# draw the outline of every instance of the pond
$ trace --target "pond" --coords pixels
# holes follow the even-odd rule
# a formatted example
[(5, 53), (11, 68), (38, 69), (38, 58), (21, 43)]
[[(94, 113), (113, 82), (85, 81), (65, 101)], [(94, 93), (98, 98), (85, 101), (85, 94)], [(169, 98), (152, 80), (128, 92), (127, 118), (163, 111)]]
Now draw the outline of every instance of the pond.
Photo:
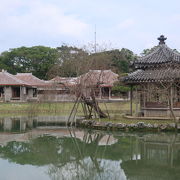
[(31, 119), (19, 117), (10, 118), (6, 117), (1, 119), (0, 120), (0, 126), (1, 130), (0, 135), (0, 168), (1, 170), (0, 179), (7, 180), (11, 179), (16, 180), (64, 180), (119, 180), (173, 180), (180, 179), (180, 135), (171, 133), (136, 133), (93, 131), (85, 129), (83, 129), (61, 127), (55, 119), (49, 126), (48, 120), (46, 123), (42, 123), (42, 117)]

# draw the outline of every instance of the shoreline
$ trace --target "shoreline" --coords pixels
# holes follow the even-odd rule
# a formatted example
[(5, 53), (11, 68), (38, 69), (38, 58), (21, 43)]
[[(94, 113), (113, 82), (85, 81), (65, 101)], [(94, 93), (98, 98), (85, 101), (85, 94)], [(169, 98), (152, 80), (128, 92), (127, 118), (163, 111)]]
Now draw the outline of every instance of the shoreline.
[(176, 129), (174, 123), (160, 124), (153, 123), (155, 124), (153, 124), (141, 122), (128, 124), (124, 123), (117, 123), (103, 122), (99, 122), (92, 120), (81, 120), (76, 123), (76, 127), (92, 129), (99, 130), (117, 131), (124, 131), (128, 132), (133, 131), (142, 132), (142, 131), (163, 132), (180, 132), (180, 126)]

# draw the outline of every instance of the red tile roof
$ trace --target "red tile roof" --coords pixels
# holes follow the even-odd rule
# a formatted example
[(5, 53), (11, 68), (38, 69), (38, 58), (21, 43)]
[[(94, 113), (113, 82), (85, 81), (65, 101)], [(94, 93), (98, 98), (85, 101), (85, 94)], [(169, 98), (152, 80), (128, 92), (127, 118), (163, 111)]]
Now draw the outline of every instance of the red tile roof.
[(118, 81), (118, 74), (113, 73), (111, 70), (91, 70), (87, 73), (82, 75), (79, 77), (61, 77), (57, 76), (54, 78), (48, 81), (42, 80), (36, 77), (30, 73), (17, 73), (17, 75), (13, 75), (3, 70), (4, 71), (0, 72), (0, 85), (20, 85), (42, 87), (49, 87), (54, 86), (55, 83), (57, 87), (61, 87), (62, 85), (63, 84), (68, 87), (72, 87), (77, 85), (81, 83), (86, 86), (99, 85), (102, 87), (112, 87), (114, 82)]
[(14, 85), (23, 86), (21, 85), (29, 86), (30, 84), (24, 81), (17, 78), (13, 75), (9, 73), (6, 71), (2, 70), (2, 72), (0, 72), (0, 83), (1, 87), (3, 85)]
[(118, 79), (119, 75), (115, 73), (110, 70), (89, 70), (89, 72), (85, 74), (81, 75), (79, 79), (81, 84), (85, 86), (94, 86), (98, 85), (102, 87), (112, 87), (114, 83), (118, 81)]
[(33, 75), (31, 74), (33, 73), (17, 73), (17, 75), (15, 75), (16, 78), (25, 82), (26, 82), (32, 86), (45, 86), (49, 84), (47, 83), (45, 83), (47, 82), (38, 78)]

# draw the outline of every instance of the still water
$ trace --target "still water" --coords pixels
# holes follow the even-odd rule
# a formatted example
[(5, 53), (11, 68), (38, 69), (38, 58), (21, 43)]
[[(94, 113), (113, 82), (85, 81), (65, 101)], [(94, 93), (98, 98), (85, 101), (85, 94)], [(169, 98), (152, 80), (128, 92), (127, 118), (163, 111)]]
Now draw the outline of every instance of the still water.
[(37, 119), (20, 118), (0, 118), (0, 180), (65, 180), (176, 180), (180, 179), (180, 134), (164, 133), (134, 133), (93, 131), (72, 128), (60, 127), (57, 122), (46, 123), (42, 123), (42, 116), (41, 120)]

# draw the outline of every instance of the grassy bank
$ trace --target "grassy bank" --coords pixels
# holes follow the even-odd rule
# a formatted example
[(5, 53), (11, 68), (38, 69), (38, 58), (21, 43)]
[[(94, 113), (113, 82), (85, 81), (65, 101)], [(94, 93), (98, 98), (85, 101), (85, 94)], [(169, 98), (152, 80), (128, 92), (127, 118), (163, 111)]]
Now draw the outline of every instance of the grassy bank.
[(73, 106), (73, 103), (67, 103), (64, 102), (60, 103), (0, 103), (0, 116), (15, 115), (36, 115), (47, 114), (51, 114), (68, 115), (69, 114)]
[[(39, 115), (69, 115), (73, 107), (74, 103), (70, 102), (63, 102), (59, 103), (0, 103), (0, 117), (9, 116), (17, 116), (22, 115), (26, 116)], [(127, 119), (123, 117), (125, 114), (129, 112), (129, 102), (112, 102), (110, 103), (99, 103), (100, 106), (103, 111), (109, 113), (110, 119), (109, 118), (105, 119), (97, 119), (97, 121), (105, 122), (120, 123), (124, 123), (128, 124), (140, 122), (150, 123), (152, 124), (156, 123), (158, 124), (171, 123), (174, 121), (168, 120), (153, 120), (147, 119), (149, 120), (143, 120)], [(83, 114), (82, 106), (80, 104), (79, 106), (77, 115), (82, 116)], [(135, 105), (133, 105), (133, 110), (135, 109)]]
[[(39, 113), (43, 112), (52, 113), (61, 113), (65, 115), (68, 115), (72, 109), (74, 104), (73, 102), (62, 102), (58, 103), (0, 103), (0, 112), (1, 114), (18, 113)], [(100, 107), (101, 107), (103, 111), (108, 111), (112, 115), (119, 114), (123, 114), (127, 112), (128, 110), (128, 106), (129, 106), (127, 102), (117, 102), (113, 103), (100, 103)], [(78, 114), (82, 114), (82, 107), (79, 103)]]

